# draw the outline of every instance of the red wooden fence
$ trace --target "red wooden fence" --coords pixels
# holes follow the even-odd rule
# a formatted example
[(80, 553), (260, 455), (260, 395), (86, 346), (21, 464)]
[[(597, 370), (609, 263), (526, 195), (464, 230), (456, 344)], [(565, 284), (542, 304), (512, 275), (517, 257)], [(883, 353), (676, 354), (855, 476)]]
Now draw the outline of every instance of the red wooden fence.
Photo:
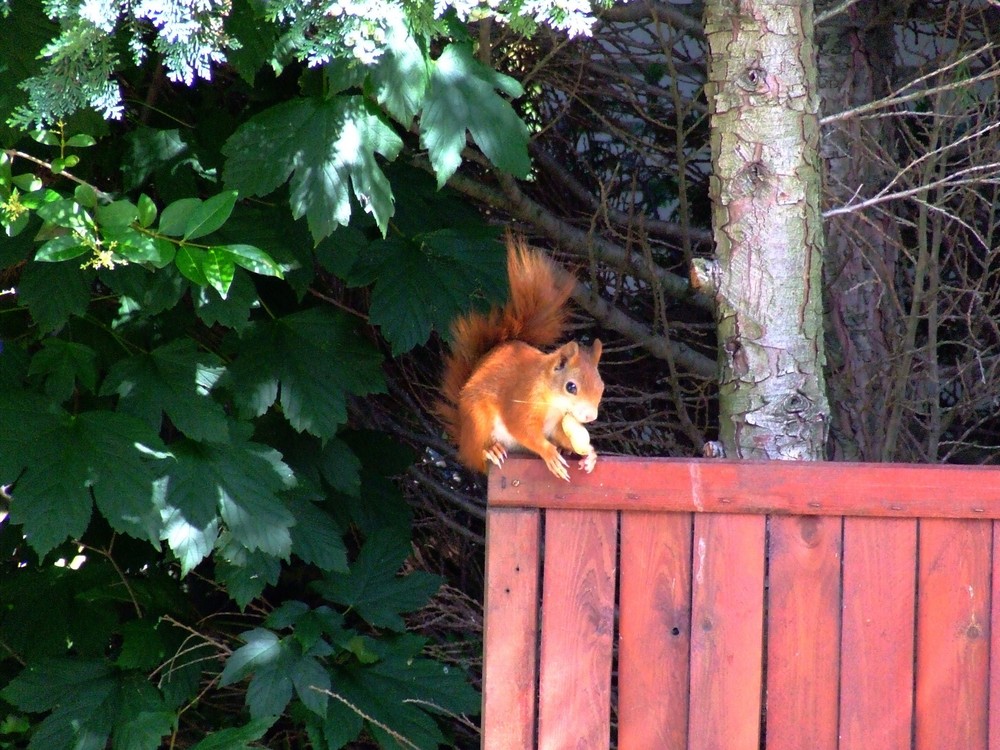
[(1000, 468), (602, 458), (592, 476), (573, 471), (571, 484), (557, 480), (535, 459), (513, 458), (491, 474), (489, 486), (483, 740), (485, 750), (594, 750), (615, 747), (625, 750), (1000, 750), (1000, 644), (991, 634), (1000, 632), (1000, 523)]

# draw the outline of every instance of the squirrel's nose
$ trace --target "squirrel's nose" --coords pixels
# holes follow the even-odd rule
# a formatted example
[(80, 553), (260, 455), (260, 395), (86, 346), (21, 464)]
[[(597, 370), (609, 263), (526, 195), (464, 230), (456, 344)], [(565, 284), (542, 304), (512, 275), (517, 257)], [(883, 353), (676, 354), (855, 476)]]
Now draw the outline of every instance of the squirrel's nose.
[(597, 408), (587, 405), (579, 405), (573, 409), (573, 415), (580, 423), (588, 423), (594, 421), (597, 417)]

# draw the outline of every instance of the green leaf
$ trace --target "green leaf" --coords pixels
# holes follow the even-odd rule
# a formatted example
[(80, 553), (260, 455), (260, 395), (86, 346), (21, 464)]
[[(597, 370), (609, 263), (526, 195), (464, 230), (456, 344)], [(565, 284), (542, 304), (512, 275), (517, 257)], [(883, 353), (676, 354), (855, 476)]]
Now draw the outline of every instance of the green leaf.
[(153, 236), (136, 230), (133, 226), (105, 227), (103, 233), (106, 240), (117, 242), (114, 250), (115, 254), (131, 262), (149, 264), (156, 268), (164, 268), (174, 260), (175, 254), (175, 245), (165, 238)]
[(158, 747), (160, 739), (171, 730), (174, 716), (166, 708), (161, 697), (142, 674), (112, 672), (104, 660), (54, 659), (31, 664), (4, 690), (4, 698), (25, 710), (35, 712), (52, 708), (52, 713), (42, 721), (33, 735), (28, 750), (103, 750), (113, 728), (115, 732), (115, 747), (148, 750)]
[(283, 278), (283, 272), (281, 268), (269, 255), (259, 248), (246, 244), (235, 244), (211, 248), (215, 252), (227, 254), (234, 263), (256, 274)]
[(30, 137), (37, 142), (44, 145), (55, 146), (60, 146), (60, 139), (58, 134), (50, 130), (44, 129), (34, 129), (29, 132)]
[(204, 251), (183, 245), (177, 249), (174, 261), (180, 273), (197, 286), (202, 287), (208, 286), (208, 280), (202, 266), (204, 261)]
[(348, 571), (346, 552), (341, 530), (330, 515), (319, 506), (305, 497), (291, 497), (286, 499), (286, 505), (295, 517), (295, 525), (291, 527), (292, 551), (303, 561), (318, 566), (321, 570), (343, 572)]
[(344, 314), (324, 308), (313, 308), (274, 320), (255, 324), (228, 370), (227, 382), (243, 415), (253, 417), (263, 415), (279, 396), (284, 415), (296, 430), (309, 432), (323, 438), (332, 437), (347, 417), (346, 402), (348, 394), (363, 395), (383, 391), (384, 381), (380, 367), (381, 357), (371, 345), (357, 334), (354, 321)]
[(215, 578), (225, 586), (226, 590), (241, 609), (245, 608), (251, 601), (259, 597), (268, 585), (276, 585), (280, 575), (280, 561), (275, 557), (257, 550), (250, 551), (230, 539), (230, 543), (224, 545), (224, 549), (216, 554)]
[(164, 499), (167, 505), (180, 511), (185, 522), (198, 529), (205, 529), (219, 515), (235, 539), (249, 550), (259, 549), (272, 556), (287, 559), (291, 550), (290, 527), (295, 519), (275, 494), (290, 487), (294, 481), (291, 472), (273, 449), (243, 439), (231, 429), (231, 441), (225, 444), (195, 443), (184, 441), (170, 445), (176, 460), (166, 476)]
[(137, 205), (138, 215), (138, 221), (143, 228), (147, 228), (151, 226), (155, 220), (158, 213), (157, 207), (154, 201), (144, 193), (139, 196)]
[(133, 620), (123, 624), (121, 628), (122, 645), (118, 657), (115, 662), (116, 666), (123, 669), (132, 669), (151, 670), (161, 664), (166, 654), (165, 644), (156, 622), (148, 620)]
[[(312, 250), (313, 244), (306, 221), (294, 220), (287, 206), (277, 203), (256, 201), (252, 203), (245, 201), (237, 204), (232, 217), (214, 236), (218, 240), (216, 244), (231, 250), (234, 254), (234, 261), (252, 272), (265, 273), (265, 268), (257, 268), (258, 262), (268, 265), (274, 263), (282, 272), (300, 299), (312, 285), (315, 274), (315, 260)], [(248, 245), (263, 252), (269, 260), (256, 256), (253, 250), (245, 250), (240, 245)]]
[(370, 665), (351, 663), (335, 666), (332, 673), (334, 689), (350, 706), (340, 701), (330, 701), (326, 726), (354, 722), (353, 715), (360, 711), (367, 717), (369, 730), (378, 737), (382, 748), (398, 747), (400, 736), (422, 750), (435, 750), (447, 741), (428, 711), (439, 712), (455, 715), (478, 712), (480, 698), (468, 685), (461, 670), (416, 656), (412, 647), (414, 640), (403, 637), (394, 648), (384, 648), (382, 658)]
[(74, 417), (64, 416), (22, 448), (20, 458), (25, 470), (11, 508), (11, 520), (23, 525), (29, 544), (42, 556), (68, 537), (80, 537), (87, 528), (92, 510), (91, 491), (100, 510), (114, 529), (155, 543), (161, 533), (160, 513), (154, 501), (154, 482), (158, 465), (163, 455), (159, 437), (143, 423), (129, 416), (108, 412), (87, 412)]
[(175, 129), (161, 130), (140, 126), (124, 135), (123, 156), (119, 163), (124, 181), (122, 190), (131, 191), (141, 186), (155, 175), (159, 195), (177, 194), (176, 185), (183, 171), (179, 168), (183, 160), (189, 160), (191, 148), (185, 138), (188, 133)]
[(422, 105), (428, 81), (428, 64), (420, 44), (414, 39), (402, 18), (391, 13), (386, 20), (387, 29), (386, 48), (378, 62), (371, 70), (371, 79), (375, 98), (391, 116), (407, 128)]
[(350, 188), (366, 211), (373, 214), (384, 235), (393, 211), (391, 186), (374, 157), (377, 153), (390, 160), (399, 154), (403, 141), (377, 116), (361, 96), (341, 96), (328, 99), (298, 99), (278, 105), (258, 115), (240, 127), (222, 149), (227, 159), (224, 170), (224, 183), (245, 195), (267, 195), (291, 177), (290, 203), (294, 217), (306, 216), (313, 238), (317, 241), (328, 235), (339, 225), (347, 225), (351, 215)]
[(282, 645), (278, 635), (271, 631), (261, 628), (256, 628), (252, 630), (242, 633), (240, 637), (245, 641), (244, 645), (234, 651), (227, 660), (219, 681), (220, 687), (226, 687), (231, 685), (257, 670), (280, 659)]
[(168, 266), (154, 273), (138, 265), (128, 265), (101, 274), (101, 280), (118, 295), (119, 305), (117, 325), (121, 325), (125, 322), (144, 319), (175, 307), (189, 286), (174, 266)]
[(59, 157), (52, 160), (50, 166), (52, 173), (57, 175), (62, 173), (66, 170), (76, 166), (80, 161), (78, 156), (74, 155), (68, 155), (65, 157)]
[(253, 750), (251, 743), (253, 743), (253, 747), (260, 747), (256, 743), (276, 721), (277, 716), (271, 716), (251, 720), (246, 726), (235, 728), (229, 728), (213, 731), (209, 736), (192, 746), (189, 750)]
[(432, 328), (446, 334), (453, 319), (468, 309), (470, 299), (487, 297), (487, 290), (495, 287), (498, 279), (503, 282), (505, 271), (505, 258), (501, 246), (489, 237), (459, 234), (451, 229), (423, 235), (421, 244), (395, 238), (374, 243), (368, 257), (378, 263), (377, 271), (371, 274), (375, 281), (371, 300), (370, 319), (391, 343), (393, 354), (397, 355), (427, 341)]
[(474, 58), (471, 44), (452, 43), (448, 46), (434, 63), (420, 124), (420, 143), (427, 149), (440, 188), (454, 174), (461, 162), (461, 152), (466, 144), (466, 131), (496, 167), (517, 177), (525, 178), (529, 175), (531, 166), (527, 151), (528, 129), (506, 99), (497, 94), (497, 89), (511, 97), (518, 97), (524, 92), (514, 79), (489, 69)]
[(249, 675), (253, 675), (247, 691), (247, 703), (252, 717), (260, 717), (282, 713), (291, 699), (293, 688), (307, 708), (322, 716), (325, 712), (327, 696), (324, 692), (330, 689), (329, 674), (316, 659), (302, 654), (301, 649), (293, 638), (280, 639), (271, 631), (258, 628), (241, 634), (246, 644), (235, 651), (227, 661), (220, 679), (220, 686), (225, 687)]
[[(25, 173), (12, 176), (12, 183), (17, 187), (26, 192), (31, 192), (38, 191), (42, 188), (43, 184), (33, 173)], [(22, 203), (29, 208), (38, 208), (40, 204), (30, 202), (26, 200), (22, 199)], [(59, 193), (53, 193), (55, 201), (59, 198)]]
[(227, 191), (206, 200), (192, 211), (187, 219), (183, 239), (188, 240), (196, 239), (212, 233), (221, 227), (231, 215), (238, 195), (237, 191)]
[(72, 234), (64, 234), (46, 242), (39, 248), (35, 255), (35, 260), (42, 262), (56, 262), (73, 259), (89, 252), (90, 248), (80, 242), (80, 238)]
[[(199, 526), (189, 522), (181, 509), (173, 508), (163, 513), (163, 532), (161, 537), (175, 554), (181, 566), (181, 576), (185, 576), (212, 552), (219, 535), (219, 520), (215, 517)], [(168, 482), (164, 481), (161, 486), (166, 486)]]
[(179, 237), (184, 235), (191, 217), (202, 205), (202, 200), (195, 198), (184, 198), (171, 203), (164, 208), (160, 215), (159, 230), (162, 234)]
[[(58, 429), (66, 418), (65, 412), (48, 399), (38, 394), (6, 385), (0, 391), (0, 484), (10, 484), (15, 480), (28, 463), (28, 452), (42, 441), (42, 435)], [(15, 349), (8, 348), (0, 359), (3, 364)]]
[(335, 438), (325, 444), (320, 460), (319, 467), (323, 477), (336, 491), (353, 496), (358, 496), (361, 482), (360, 477), (361, 461), (342, 440)]
[(118, 200), (106, 205), (98, 206), (95, 211), (95, 217), (97, 221), (102, 227), (120, 227), (127, 226), (138, 219), (138, 208), (131, 201), (125, 200)]
[(219, 324), (241, 333), (249, 326), (251, 309), (259, 307), (259, 301), (255, 287), (246, 273), (241, 270), (236, 270), (225, 300), (210, 286), (202, 286), (192, 290), (196, 314), (208, 326)]
[(248, 85), (252, 87), (258, 71), (266, 64), (273, 53), (277, 39), (276, 28), (273, 24), (266, 23), (254, 12), (255, 4), (248, 2), (235, 2), (232, 6), (225, 21), (225, 32), (233, 38), (238, 39), (240, 43), (238, 48), (227, 50), (226, 56), (227, 62)]
[(405, 631), (405, 624), (399, 614), (416, 610), (425, 604), (441, 585), (441, 580), (436, 576), (419, 571), (400, 578), (396, 574), (409, 550), (407, 540), (399, 534), (378, 531), (370, 536), (347, 574), (329, 574), (325, 580), (316, 584), (317, 590), (328, 599), (356, 610), (361, 617), (375, 627), (383, 627), (400, 632)]
[(65, 141), (65, 145), (70, 147), (83, 148), (94, 146), (97, 142), (93, 136), (81, 133), (70, 137)]
[(212, 398), (210, 394), (223, 372), (222, 362), (216, 355), (199, 351), (193, 340), (182, 338), (173, 341), (146, 354), (120, 360), (112, 366), (101, 389), (101, 395), (117, 394), (119, 398), (119, 410), (141, 419), (159, 432), (164, 412), (175, 426), (193, 440), (223, 442), (229, 438), (227, 417), (221, 405)]
[(162, 739), (172, 733), (176, 717), (172, 711), (142, 711), (121, 716), (119, 721), (115, 724), (113, 734), (113, 745), (116, 750), (154, 750), (163, 747)]
[(28, 666), (0, 692), (3, 699), (22, 710), (30, 712), (41, 712), (82, 700), (91, 705), (99, 703), (113, 691), (114, 683), (111, 679), (111, 670), (104, 660), (92, 660), (63, 658), (38, 661)]
[(331, 682), (329, 672), (315, 658), (304, 656), (297, 660), (291, 672), (293, 685), (296, 693), (306, 708), (322, 717), (325, 717), (328, 700), (328, 692), (331, 688)]
[[(39, 73), (42, 62), (41, 50), (58, 32), (58, 26), (46, 16), (41, 5), (34, 3), (12, 3), (7, 6), (10, 12), (0, 23), (0, 47), (3, 51), (4, 72), (0, 77), (0, 112), (12, 114), (17, 106), (27, 102), (28, 96), (18, 83)], [(0, 122), (0, 142), (5, 146), (10, 146), (23, 136), (23, 132), (6, 124), (4, 115)]]
[(201, 260), (200, 267), (208, 282), (220, 295), (224, 300), (227, 296), (228, 291), (234, 277), (236, 266), (231, 254), (218, 248), (209, 248), (201, 253)]
[(85, 183), (77, 186), (74, 190), (74, 198), (78, 203), (86, 208), (96, 208), (98, 201), (96, 190), (90, 185)]
[(86, 274), (73, 264), (53, 263), (29, 263), (24, 270), (18, 290), (21, 302), (26, 305), (42, 332), (50, 332), (59, 329), (74, 315), (82, 315), (86, 310), (91, 296)]
[(57, 401), (64, 401), (72, 395), (76, 388), (77, 380), (83, 388), (91, 392), (95, 391), (97, 378), (96, 353), (91, 347), (54, 338), (48, 338), (43, 341), (42, 348), (33, 356), (28, 374), (34, 376), (42, 375), (45, 379), (45, 392)]
[(42, 203), (36, 210), (39, 216), (44, 220), (53, 225), (79, 231), (87, 234), (91, 233), (94, 227), (94, 222), (88, 211), (74, 199), (64, 199)]

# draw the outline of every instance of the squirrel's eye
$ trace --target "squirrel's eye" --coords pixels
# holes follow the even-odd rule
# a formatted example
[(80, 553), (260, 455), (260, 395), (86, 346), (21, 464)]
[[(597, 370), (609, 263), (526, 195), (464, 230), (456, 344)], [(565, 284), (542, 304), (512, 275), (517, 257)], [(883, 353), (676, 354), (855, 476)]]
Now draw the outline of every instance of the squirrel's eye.
[(567, 382), (565, 387), (568, 393), (575, 395), (577, 394), (578, 390), (577, 384), (572, 381)]

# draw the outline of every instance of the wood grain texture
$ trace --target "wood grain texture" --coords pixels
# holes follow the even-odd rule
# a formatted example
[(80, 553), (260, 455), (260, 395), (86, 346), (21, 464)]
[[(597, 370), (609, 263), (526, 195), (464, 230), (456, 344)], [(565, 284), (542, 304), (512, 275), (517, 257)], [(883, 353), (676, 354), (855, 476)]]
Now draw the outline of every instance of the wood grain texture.
[(840, 750), (910, 750), (912, 734), (915, 582), (916, 576), (916, 521), (893, 519), (850, 518), (844, 520), (843, 555), (843, 606), (841, 651)]
[(695, 517), (693, 543), (691, 662), (689, 726), (689, 750), (759, 750), (761, 696), (765, 519), (761, 517), (714, 514), (702, 514)]
[(835, 517), (800, 516), (772, 518), (769, 531), (769, 569), (767, 647), (767, 713), (766, 746), (769, 750), (838, 750), (838, 717), (842, 519)]
[(764, 462), (680, 459), (646, 459), (602, 456), (591, 475), (573, 469), (569, 483), (554, 478), (537, 458), (510, 457), (502, 469), (490, 472), (490, 503), (496, 506), (530, 506), (572, 509), (635, 510), (663, 511), (904, 517), (1000, 518), (1000, 467), (800, 462), (788, 461)]
[(916, 750), (937, 750), (941, 748), (960, 748), (964, 750), (986, 750), (988, 729), (989, 641), (990, 636), (992, 524), (988, 522), (931, 519), (920, 522), (917, 623), (916, 696)]
[(687, 745), (687, 727), (689, 679), (691, 550), (692, 520), (691, 514), (659, 514), (627, 511), (621, 518), (620, 586), (618, 739), (620, 748), (655, 748), (659, 750), (684, 750)]
[(993, 543), (992, 548), (993, 553), (991, 561), (991, 614), (990, 641), (991, 645), (990, 662), (989, 702), (988, 739), (990, 749), (1000, 748), (1000, 646), (997, 642), (1000, 637), (1000, 523), (994, 522), (992, 526)]
[(547, 511), (545, 518), (545, 558), (543, 579), (538, 747), (542, 750), (592, 749), (607, 748), (610, 737), (612, 648), (613, 644), (616, 572), (617, 514), (613, 512), (558, 511)]
[(540, 512), (536, 510), (490, 509), (487, 516), (486, 572), (482, 729), (484, 750), (524, 750), (533, 745), (536, 713), (536, 700), (540, 532)]

